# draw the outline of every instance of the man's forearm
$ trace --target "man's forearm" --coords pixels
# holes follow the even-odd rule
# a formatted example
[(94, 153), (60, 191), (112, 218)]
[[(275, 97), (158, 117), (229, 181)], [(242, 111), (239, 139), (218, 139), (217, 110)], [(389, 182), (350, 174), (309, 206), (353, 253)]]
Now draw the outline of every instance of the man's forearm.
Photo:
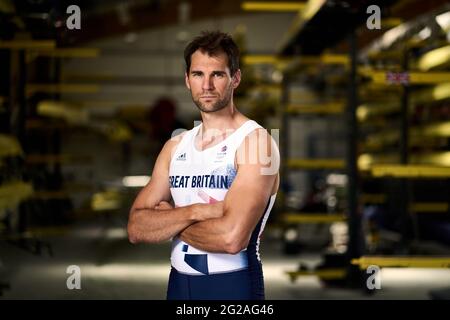
[(150, 209), (135, 209), (131, 215), (128, 230), (131, 242), (147, 242), (152, 243), (165, 241), (170, 239), (181, 232), (187, 227), (196, 222), (201, 222), (207, 219), (223, 216), (223, 211), (222, 202), (214, 204), (195, 204), (183, 207), (172, 208), (167, 204), (169, 208), (164, 210)]
[(183, 230), (180, 235), (180, 239), (198, 249), (210, 252), (227, 253), (229, 252), (229, 235), (231, 231), (224, 217), (216, 219), (212, 219), (205, 221), (194, 223)]
[(199, 221), (196, 217), (195, 209), (191, 206), (166, 210), (144, 209), (136, 209), (132, 212), (128, 226), (128, 231), (131, 243), (144, 242), (153, 243), (167, 241), (193, 223)]

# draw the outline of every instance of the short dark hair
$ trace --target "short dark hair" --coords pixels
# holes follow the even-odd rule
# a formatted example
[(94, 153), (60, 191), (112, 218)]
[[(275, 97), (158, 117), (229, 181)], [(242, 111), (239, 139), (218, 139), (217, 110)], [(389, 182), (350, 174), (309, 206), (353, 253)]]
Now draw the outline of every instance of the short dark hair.
[(186, 73), (189, 74), (191, 63), (191, 57), (194, 52), (200, 49), (201, 51), (206, 53), (211, 56), (217, 55), (221, 51), (225, 52), (228, 58), (228, 66), (232, 77), (239, 68), (239, 57), (240, 53), (238, 47), (230, 35), (219, 31), (203, 31), (200, 35), (193, 39), (186, 47), (184, 51), (184, 57), (186, 65)]

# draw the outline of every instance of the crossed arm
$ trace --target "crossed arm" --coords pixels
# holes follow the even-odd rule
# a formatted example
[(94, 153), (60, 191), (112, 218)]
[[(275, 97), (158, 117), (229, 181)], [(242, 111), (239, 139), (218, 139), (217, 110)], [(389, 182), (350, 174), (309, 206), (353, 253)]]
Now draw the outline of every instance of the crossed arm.
[[(211, 252), (224, 252), (234, 254), (247, 247), (251, 234), (261, 217), (269, 199), (278, 176), (279, 154), (275, 144), (266, 131), (258, 130), (246, 138), (242, 146), (243, 156), (237, 160), (238, 168), (236, 177), (223, 202), (212, 204), (196, 204), (179, 208), (172, 208), (167, 202), (170, 198), (168, 182), (168, 162), (165, 155), (164, 149), (158, 158), (151, 181), (139, 194), (131, 210), (128, 231), (131, 242), (158, 242), (167, 240), (178, 234), (182, 240), (196, 248)], [(255, 152), (260, 153), (261, 144), (254, 141), (260, 141), (261, 137), (270, 143), (263, 144), (268, 150), (262, 150), (261, 154), (269, 155), (268, 161), (255, 160), (251, 161), (251, 155)], [(164, 147), (170, 148), (169, 144)]]
[(168, 175), (171, 151), (176, 146), (177, 141), (173, 140), (169, 140), (165, 145), (162, 150), (156, 161), (151, 180), (139, 193), (132, 206), (130, 211), (127, 230), (129, 239), (131, 243), (137, 243), (141, 242), (154, 243), (165, 241), (180, 233), (180, 232), (193, 223), (216, 217), (221, 216), (223, 212), (221, 202), (213, 205), (198, 204), (177, 208), (172, 208), (167, 201), (171, 200)]
[(241, 167), (236, 177), (223, 202), (223, 216), (192, 224), (181, 232), (180, 239), (197, 248), (211, 252), (224, 252), (234, 254), (247, 247), (252, 233), (263, 213), (269, 199), (270, 195), (276, 176), (264, 176), (259, 174), (259, 169), (257, 165)]

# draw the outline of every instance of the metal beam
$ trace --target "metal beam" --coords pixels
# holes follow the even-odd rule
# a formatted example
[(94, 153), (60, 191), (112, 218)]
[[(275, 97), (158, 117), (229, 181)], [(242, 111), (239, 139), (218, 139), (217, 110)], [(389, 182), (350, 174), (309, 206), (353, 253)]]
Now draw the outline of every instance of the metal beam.
[(36, 56), (54, 57), (59, 58), (95, 58), (99, 57), (100, 53), (100, 49), (94, 48), (59, 48), (51, 50), (29, 50), (28, 54), (33, 57)]
[[(346, 171), (348, 179), (347, 187), (347, 193), (348, 229), (349, 235), (347, 245), (346, 258), (349, 263), (351, 259), (360, 257), (365, 246), (361, 225), (361, 215), (358, 208), (359, 194), (358, 183), (359, 185), (359, 178), (357, 162), (358, 124), (356, 115), (358, 104), (357, 52), (357, 39), (356, 32), (353, 30), (348, 37), (350, 65), (348, 87), (348, 104), (346, 110), (347, 144), (346, 161)], [(350, 283), (360, 285), (360, 272), (349, 264), (348, 267), (347, 276)]]
[(277, 52), (282, 52), (293, 40), (303, 27), (320, 9), (326, 2), (326, 0), (309, 0), (305, 8), (298, 13), (291, 25), (287, 33), (283, 36), (281, 41), (277, 48)]
[(397, 178), (450, 178), (450, 167), (429, 166), (425, 165), (373, 165), (371, 168), (371, 172), (374, 177), (384, 177), (389, 176)]
[(289, 277), (292, 282), (294, 282), (298, 277), (303, 276), (316, 276), (324, 280), (331, 280), (342, 279), (346, 277), (347, 275), (347, 271), (346, 269), (338, 268), (330, 268), (328, 269), (315, 270), (307, 271), (287, 271), (285, 272)]
[(311, 159), (296, 159), (292, 158), (287, 160), (287, 166), (292, 169), (336, 169), (340, 170), (345, 168), (345, 159), (323, 159), (319, 158)]
[(287, 106), (287, 112), (291, 114), (342, 114), (345, 108), (345, 103), (336, 103), (313, 104), (290, 105)]
[[(408, 78), (408, 84), (438, 84), (446, 82), (450, 82), (450, 72), (410, 72), (404, 75)], [(370, 77), (373, 83), (379, 84), (390, 85), (394, 84), (389, 80), (389, 76), (393, 73), (381, 71), (371, 71), (364, 74), (369, 77)]]
[(241, 5), (242, 10), (247, 11), (258, 11), (281, 12), (297, 12), (304, 9), (306, 6), (306, 2), (266, 2), (248, 1), (244, 1)]
[(99, 85), (89, 84), (42, 84), (32, 83), (26, 85), (26, 91), (27, 97), (37, 92), (52, 93), (99, 93)]
[(283, 214), (282, 219), (283, 222), (289, 224), (301, 224), (322, 223), (329, 223), (346, 221), (348, 217), (342, 213), (338, 214), (318, 213), (309, 213), (297, 212), (295, 213), (287, 213)]
[(92, 156), (88, 155), (84, 155), (54, 154), (30, 154), (26, 156), (26, 164), (44, 164), (67, 163), (88, 164), (92, 163)]
[(25, 49), (54, 49), (56, 46), (56, 41), (54, 40), (12, 40), (10, 41), (0, 41), (0, 49), (20, 50)]
[(361, 270), (366, 270), (370, 265), (375, 265), (379, 267), (402, 267), (425, 268), (450, 268), (450, 257), (437, 257), (415, 256), (404, 257), (404, 256), (399, 257), (397, 256), (362, 256), (361, 258), (352, 260), (351, 263), (359, 266)]

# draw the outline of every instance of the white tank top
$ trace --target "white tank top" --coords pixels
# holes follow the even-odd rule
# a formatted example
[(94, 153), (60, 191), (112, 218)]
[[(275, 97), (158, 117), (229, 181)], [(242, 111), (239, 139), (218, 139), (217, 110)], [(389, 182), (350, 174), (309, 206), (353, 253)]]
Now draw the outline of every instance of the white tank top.
[[(199, 152), (195, 146), (195, 138), (200, 129), (201, 124), (186, 132), (177, 147), (170, 162), (169, 175), (170, 190), (175, 206), (181, 207), (197, 203), (213, 203), (224, 199), (236, 175), (235, 162), (235, 153), (247, 135), (256, 129), (262, 127), (253, 120), (248, 120), (225, 139), (216, 145)], [(196, 248), (182, 241), (177, 237), (173, 238), (171, 257), (171, 264), (178, 272), (195, 275), (204, 275), (235, 271), (248, 268), (249, 264), (259, 261), (259, 239), (277, 195), (273, 194), (268, 201), (265, 212), (253, 233), (248, 247), (237, 254), (217, 253), (207, 252)]]

